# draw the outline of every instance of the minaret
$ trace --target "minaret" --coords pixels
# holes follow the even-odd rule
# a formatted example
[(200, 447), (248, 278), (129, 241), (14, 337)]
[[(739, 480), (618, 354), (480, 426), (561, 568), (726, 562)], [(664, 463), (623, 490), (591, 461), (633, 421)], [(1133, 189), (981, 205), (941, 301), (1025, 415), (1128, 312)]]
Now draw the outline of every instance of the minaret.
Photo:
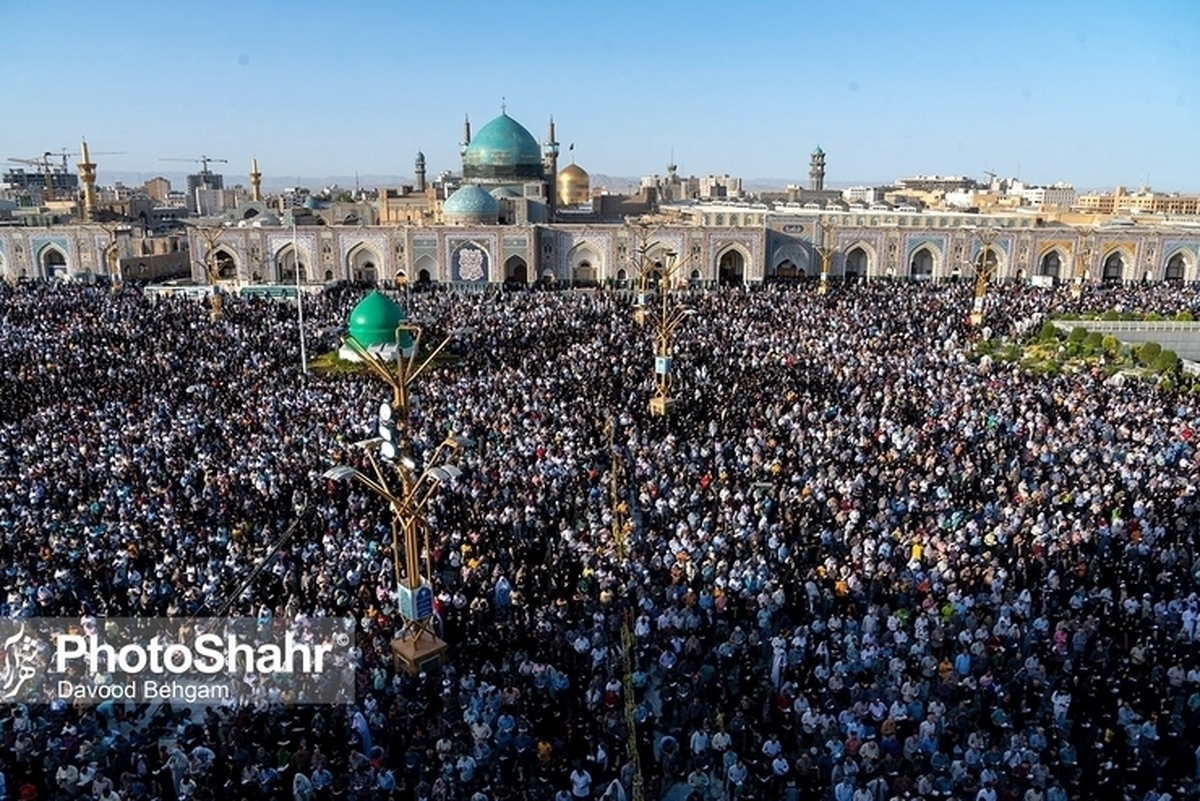
[(471, 141), (471, 131), (469, 117), (465, 115), (464, 119), (463, 136), (462, 140), (460, 143), (460, 153), (464, 155)]
[(548, 214), (552, 220), (556, 210), (557, 160), (559, 153), (559, 143), (556, 139), (555, 126), (552, 115), (549, 121), (547, 139), (543, 144), (544, 167)]
[(425, 157), (423, 153), (419, 151), (416, 156), (415, 163), (415, 180), (416, 182), (415, 191), (423, 194), (426, 190), (426, 166)]
[(94, 219), (96, 192), (95, 194), (96, 164), (91, 163), (88, 146), (86, 140), (81, 140), (81, 161), (77, 165), (80, 180), (84, 186), (84, 219), (89, 222)]
[(256, 158), (252, 158), (252, 168), (249, 177), (252, 189), (252, 201), (258, 202), (262, 202), (261, 187), (261, 180), (262, 176), (259, 170)]
[(823, 191), (825, 172), (825, 152), (818, 146), (812, 153), (810, 161), (810, 190), (815, 191)]

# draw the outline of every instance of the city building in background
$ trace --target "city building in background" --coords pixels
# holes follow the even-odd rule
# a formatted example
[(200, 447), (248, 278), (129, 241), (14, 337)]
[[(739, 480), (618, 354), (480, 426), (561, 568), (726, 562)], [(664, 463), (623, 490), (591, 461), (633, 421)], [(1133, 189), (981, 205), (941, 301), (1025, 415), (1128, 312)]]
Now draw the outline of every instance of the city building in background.
[(688, 260), (678, 280), (695, 287), (812, 280), (821, 271), (818, 250), (829, 248), (831, 280), (940, 280), (970, 277), (980, 255), (981, 231), (990, 231), (998, 281), (1196, 281), (1200, 241), (1200, 198), (1151, 192), (1078, 193), (1070, 184), (1035, 185), (990, 173), (987, 182), (964, 176), (919, 175), (876, 186), (829, 187), (827, 154), (819, 146), (808, 155), (808, 184), (755, 193), (730, 174), (683, 177), (672, 159), (664, 174), (643, 177), (632, 194), (611, 191), (574, 160), (559, 169), (560, 144), (552, 117), (541, 142), (503, 110), (474, 133), (469, 118), (463, 122), (458, 170), (442, 169), (431, 180), (423, 153), (414, 155), (413, 183), (377, 189), (297, 186), (265, 194), (257, 158), (250, 165), (247, 184), (226, 188), (225, 175), (208, 169), (209, 157), (202, 157), (181, 191), (160, 175), (139, 186), (96, 186), (96, 167), (84, 142), (78, 175), (61, 176), (47, 158), (39, 170), (12, 170), (0, 196), (0, 274), (7, 279), (116, 277), (149, 281), (182, 277), (205, 284), (211, 276), (232, 286), (343, 281), (444, 285), (467, 291), (494, 286), (633, 286), (653, 276), (672, 252)]

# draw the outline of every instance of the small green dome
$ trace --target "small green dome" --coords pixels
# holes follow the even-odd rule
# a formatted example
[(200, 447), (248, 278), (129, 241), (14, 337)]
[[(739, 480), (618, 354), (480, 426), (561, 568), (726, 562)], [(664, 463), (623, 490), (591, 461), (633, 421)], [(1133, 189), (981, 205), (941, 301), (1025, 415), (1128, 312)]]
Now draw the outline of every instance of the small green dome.
[[(405, 312), (395, 301), (380, 292), (375, 290), (362, 299), (353, 309), (349, 318), (349, 333), (363, 348), (395, 344), (396, 328), (407, 319)], [(405, 332), (401, 338), (400, 346), (403, 350), (412, 346), (411, 337)]]

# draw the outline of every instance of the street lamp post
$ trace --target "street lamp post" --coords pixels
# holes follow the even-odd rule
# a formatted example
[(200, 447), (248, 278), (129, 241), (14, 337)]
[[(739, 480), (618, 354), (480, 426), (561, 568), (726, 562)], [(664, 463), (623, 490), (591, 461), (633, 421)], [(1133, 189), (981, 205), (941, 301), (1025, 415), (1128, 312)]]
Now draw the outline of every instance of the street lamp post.
[(292, 226), (292, 244), (295, 266), (296, 299), (297, 303), (299, 343), (302, 373), (308, 375), (308, 364), (306, 346), (306, 338), (304, 326), (304, 313), (303, 292), (301, 271), (302, 267), (297, 241), (297, 229), (295, 219), (293, 215)]
[(1091, 253), (1089, 243), (1092, 233), (1091, 229), (1085, 229), (1079, 233), (1076, 255), (1076, 266), (1071, 293), (1073, 298), (1077, 302), (1081, 304), (1084, 286), (1089, 273), (1089, 267), (1088, 263)]
[(119, 265), (119, 254), (117, 246), (117, 240), (122, 224), (103, 224), (102, 228), (108, 236), (109, 240), (105, 253), (110, 284), (113, 294), (119, 293), (123, 277), (120, 272)]
[(196, 226), (196, 229), (204, 240), (206, 248), (203, 260), (199, 262), (203, 269), (207, 280), (212, 290), (210, 297), (210, 318), (215, 321), (221, 317), (223, 302), (219, 286), (220, 275), (215, 259), (217, 243), (223, 232), (222, 227), (206, 226)]
[(980, 252), (979, 263), (975, 270), (975, 283), (973, 307), (970, 316), (971, 325), (977, 327), (982, 324), (984, 312), (984, 302), (988, 284), (996, 267), (996, 262), (991, 247), (999, 235), (999, 231), (990, 228), (979, 231), (974, 231), (974, 235), (981, 243), (982, 247)]
[(821, 271), (818, 289), (818, 294), (824, 295), (828, 292), (829, 263), (836, 246), (830, 246), (829, 241), (831, 232), (835, 231), (835, 224), (823, 220), (819, 224), (822, 232), (822, 245), (817, 249), (821, 259)]
[[(686, 265), (688, 258), (679, 259), (676, 252), (668, 251), (663, 265), (660, 286), (660, 303), (654, 336), (654, 351), (655, 393), (649, 403), (651, 414), (667, 416), (674, 410), (675, 399), (670, 396), (673, 377), (673, 337), (680, 324), (696, 311), (672, 300), (671, 291), (675, 278)], [(639, 309), (648, 314), (647, 307), (643, 304)]]
[[(379, 436), (361, 443), (366, 448), (372, 476), (345, 465), (333, 467), (324, 474), (328, 479), (357, 481), (387, 502), (392, 513), (392, 542), (394, 577), (402, 626), (391, 646), (397, 666), (414, 674), (440, 661), (447, 645), (436, 633), (433, 618), (433, 603), (431, 549), (425, 511), (440, 485), (457, 479), (462, 473), (455, 463), (462, 450), (473, 443), (468, 438), (450, 432), (421, 467), (414, 460), (409, 429), (410, 386), (453, 339), (450, 334), (420, 362), (416, 362), (423, 327), (403, 322), (396, 330), (397, 351), (394, 365), (349, 336), (345, 344), (356, 352), (368, 369), (393, 389), (392, 401), (381, 404), (379, 415)], [(398, 490), (391, 488), (377, 454), (391, 467), (399, 480)], [(425, 556), (425, 567), (420, 566), (422, 549)]]
[(636, 224), (638, 228), (636, 254), (637, 259), (636, 291), (637, 295), (634, 316), (635, 322), (639, 325), (645, 325), (647, 318), (646, 300), (649, 277), (653, 269), (649, 256), (650, 248), (650, 237), (652, 233), (649, 222), (643, 220)]

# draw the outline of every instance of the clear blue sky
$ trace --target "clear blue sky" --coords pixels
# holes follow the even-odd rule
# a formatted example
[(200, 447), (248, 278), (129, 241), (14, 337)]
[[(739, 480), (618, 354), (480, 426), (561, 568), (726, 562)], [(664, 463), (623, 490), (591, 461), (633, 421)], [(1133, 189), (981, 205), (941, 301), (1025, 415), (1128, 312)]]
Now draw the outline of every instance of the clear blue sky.
[(414, 153), (423, 149), (430, 174), (459, 169), (458, 145), (464, 113), (477, 128), (499, 113), (502, 96), (510, 113), (541, 140), (553, 113), (564, 152), (572, 141), (577, 162), (591, 172), (630, 177), (664, 171), (672, 152), (683, 174), (729, 173), (741, 177), (807, 180), (808, 153), (818, 144), (827, 152), (829, 182), (884, 181), (914, 173), (1015, 174), (1034, 182), (1069, 181), (1082, 188), (1149, 183), (1161, 191), (1200, 192), (1200, 0), (991, 0), (792, 1), (594, 2), (419, 2), (412, 0), (109, 3), (0, 0), (0, 94), (4, 108), (0, 157), (33, 157), (47, 150), (74, 149), (83, 133), (94, 150), (127, 152), (99, 158), (101, 183), (106, 170), (152, 174), (190, 168), (159, 159), (207, 155), (231, 160), (218, 168), (238, 181), (254, 155), (268, 177), (411, 173)]

